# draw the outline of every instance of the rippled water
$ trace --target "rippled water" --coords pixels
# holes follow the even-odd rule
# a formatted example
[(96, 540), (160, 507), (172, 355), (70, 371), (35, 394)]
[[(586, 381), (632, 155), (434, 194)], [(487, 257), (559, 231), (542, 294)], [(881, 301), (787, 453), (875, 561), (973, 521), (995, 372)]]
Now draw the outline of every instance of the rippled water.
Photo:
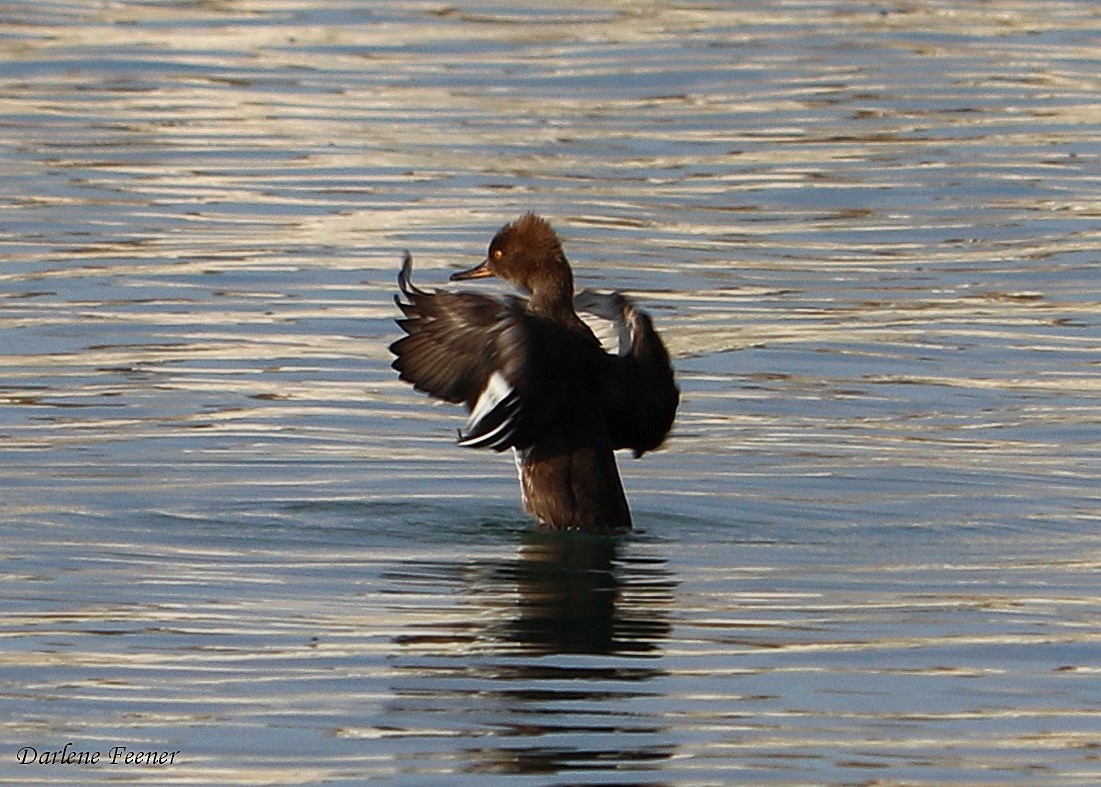
[[(392, 784), (1093, 783), (1101, 778), (1101, 501), (1101, 290), (1096, 269), (1101, 248), (1101, 18), (1094, 2), (836, 3), (427, 3), (258, 0), (142, 3), (41, 1), (0, 7), (0, 576), (0, 778), (14, 783), (129, 780), (237, 784), (385, 781)], [(411, 392), (387, 366), (400, 250), (412, 250), (423, 286), (474, 262), (499, 224), (530, 208), (556, 221), (581, 286), (624, 288), (650, 309), (675, 354), (684, 406), (665, 450), (621, 465), (639, 531), (620, 540), (536, 533), (519, 511), (511, 459), (453, 447), (460, 414)], [(19, 765), (20, 746), (50, 750), (180, 750), (170, 767)]]

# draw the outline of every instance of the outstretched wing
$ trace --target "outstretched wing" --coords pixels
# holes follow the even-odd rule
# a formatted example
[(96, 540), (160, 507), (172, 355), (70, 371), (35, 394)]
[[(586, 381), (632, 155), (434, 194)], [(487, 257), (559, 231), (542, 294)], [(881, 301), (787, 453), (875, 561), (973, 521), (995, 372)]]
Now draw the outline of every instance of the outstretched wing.
[(412, 258), (406, 253), (398, 280), (400, 295), (394, 298), (404, 317), (396, 322), (408, 334), (389, 346), (396, 357), (392, 364), (402, 380), (412, 383), (416, 389), (449, 402), (465, 404), (470, 414), (466, 427), (459, 434), (460, 445), (501, 450), (510, 446), (525, 447), (531, 442), (536, 423), (544, 419), (532, 415), (531, 401), (537, 386), (531, 358), (537, 351), (520, 302), (500, 300), (474, 293), (426, 292), (411, 284)]
[(656, 448), (663, 442), (672, 425), (679, 402), (679, 395), (668, 353), (648, 314), (635, 306), (630, 299), (617, 292), (604, 295), (585, 289), (574, 298), (575, 309), (600, 340), (608, 355), (605, 363), (599, 364), (597, 387), (604, 405), (605, 419), (613, 447), (632, 449), (636, 457)]

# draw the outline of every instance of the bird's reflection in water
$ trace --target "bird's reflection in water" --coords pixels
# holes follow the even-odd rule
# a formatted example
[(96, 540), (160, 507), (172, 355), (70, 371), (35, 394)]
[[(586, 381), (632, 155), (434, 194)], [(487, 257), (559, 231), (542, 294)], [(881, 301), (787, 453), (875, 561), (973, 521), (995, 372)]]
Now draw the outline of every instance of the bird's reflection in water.
[(674, 586), (661, 560), (623, 554), (623, 539), (588, 534), (536, 531), (525, 534), (518, 561), (504, 568), (504, 574), (514, 582), (518, 600), (516, 616), (506, 622), (496, 636), (533, 653), (641, 655), (658, 652), (670, 629), (667, 614)]
[[(430, 638), (411, 633), (397, 639), (406, 652), (395, 665), (402, 676), (389, 709), (388, 720), (415, 736), (418, 725), (465, 727), (466, 739), (459, 747), (460, 770), (472, 773), (552, 774), (610, 770), (647, 772), (674, 753), (676, 746), (664, 721), (660, 680), (666, 673), (656, 662), (671, 631), (669, 616), (676, 584), (663, 559), (647, 555), (650, 546), (636, 536), (617, 538), (572, 533), (524, 531), (513, 555), (445, 574), (456, 583), (449, 597), (479, 607), (461, 621), (452, 618), (453, 640), (436, 625)], [(424, 579), (423, 564), (416, 574)]]
[[(584, 534), (536, 531), (525, 533), (516, 561), (501, 568), (500, 577), (514, 584), (516, 604), (512, 616), (499, 620), (491, 634), (497, 641), (532, 657), (515, 661), (497, 674), (511, 685), (506, 691), (515, 722), (502, 729), (498, 745), (469, 748), (470, 770), (519, 774), (638, 769), (645, 772), (672, 755), (675, 749), (661, 720), (644, 711), (661, 693), (648, 685), (665, 673), (650, 662), (621, 657), (658, 656), (671, 627), (667, 616), (675, 585), (662, 560), (633, 555), (627, 540)], [(573, 655), (607, 657), (575, 659)]]

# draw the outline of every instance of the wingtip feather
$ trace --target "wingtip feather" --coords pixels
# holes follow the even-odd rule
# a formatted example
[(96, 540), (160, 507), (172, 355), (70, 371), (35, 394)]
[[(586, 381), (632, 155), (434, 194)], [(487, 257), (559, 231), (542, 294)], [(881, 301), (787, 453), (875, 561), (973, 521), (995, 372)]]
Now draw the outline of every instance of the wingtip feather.
[(404, 250), (403, 255), (402, 262), (397, 279), (399, 289), (401, 293), (407, 297), (427, 294), (412, 284), (412, 274), (413, 260), (409, 250)]

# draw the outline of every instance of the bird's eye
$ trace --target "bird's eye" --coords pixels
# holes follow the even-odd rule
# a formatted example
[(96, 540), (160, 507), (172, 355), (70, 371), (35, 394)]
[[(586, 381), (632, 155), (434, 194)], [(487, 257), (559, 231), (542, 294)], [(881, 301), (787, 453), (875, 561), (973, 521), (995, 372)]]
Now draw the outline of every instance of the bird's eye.
[(491, 255), (494, 260), (500, 260), (504, 255), (503, 250), (499, 248), (492, 251)]

